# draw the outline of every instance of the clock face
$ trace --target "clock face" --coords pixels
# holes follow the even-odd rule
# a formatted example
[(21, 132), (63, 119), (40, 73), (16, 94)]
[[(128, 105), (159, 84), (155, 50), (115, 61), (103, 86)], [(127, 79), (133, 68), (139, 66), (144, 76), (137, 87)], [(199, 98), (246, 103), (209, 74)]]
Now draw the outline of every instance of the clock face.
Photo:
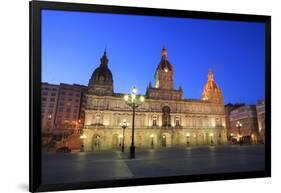
[(166, 72), (168, 72), (168, 69), (166, 68), (163, 70)]

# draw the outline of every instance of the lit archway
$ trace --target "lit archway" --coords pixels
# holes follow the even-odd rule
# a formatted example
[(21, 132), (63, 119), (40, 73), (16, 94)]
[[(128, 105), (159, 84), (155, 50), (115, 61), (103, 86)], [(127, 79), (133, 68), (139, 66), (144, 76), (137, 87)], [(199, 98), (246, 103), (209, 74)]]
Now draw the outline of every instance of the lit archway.
[(95, 134), (94, 134), (92, 138), (92, 151), (95, 151), (100, 150), (101, 145), (100, 136), (101, 135)]
[(166, 147), (167, 145), (167, 136), (166, 135), (162, 135), (162, 141), (161, 139), (162, 143), (162, 147)]

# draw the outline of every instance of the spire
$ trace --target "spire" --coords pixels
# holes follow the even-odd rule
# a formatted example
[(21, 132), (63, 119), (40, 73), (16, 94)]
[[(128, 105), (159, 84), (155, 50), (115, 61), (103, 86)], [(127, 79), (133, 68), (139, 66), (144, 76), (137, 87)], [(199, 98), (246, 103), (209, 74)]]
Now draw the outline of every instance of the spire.
[(164, 57), (166, 60), (167, 56), (167, 50), (164, 45), (161, 53), (163, 59)]
[(151, 81), (149, 81), (149, 88), (153, 87), (151, 85)]
[(106, 53), (106, 47), (103, 55), (100, 61), (101, 61), (101, 66), (106, 67), (108, 63), (108, 59)]
[(182, 88), (183, 87), (179, 86), (179, 91), (183, 92), (182, 91)]
[(210, 68), (208, 71), (208, 82), (210, 80), (214, 80), (214, 76)]

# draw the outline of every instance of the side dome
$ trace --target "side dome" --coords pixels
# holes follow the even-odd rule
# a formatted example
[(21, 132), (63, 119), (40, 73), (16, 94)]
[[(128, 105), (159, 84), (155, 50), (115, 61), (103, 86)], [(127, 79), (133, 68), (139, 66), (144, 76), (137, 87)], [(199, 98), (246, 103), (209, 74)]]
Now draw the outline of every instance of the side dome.
[(109, 68), (99, 67), (98, 68), (93, 71), (95, 72), (93, 72), (90, 80), (95, 81), (93, 82), (98, 82), (102, 83), (102, 82), (106, 83), (107, 82), (112, 83), (113, 81), (112, 74)]
[(101, 62), (99, 67), (94, 70), (89, 81), (88, 88), (88, 92), (89, 94), (102, 95), (112, 95), (113, 91), (113, 78), (111, 70), (108, 67), (108, 59), (105, 50), (104, 54), (100, 60)]
[(208, 76), (208, 78), (207, 82), (204, 87), (201, 99), (204, 101), (209, 101), (215, 103), (224, 103), (224, 99), (223, 94), (221, 90), (218, 86), (214, 79), (213, 74), (209, 69)]

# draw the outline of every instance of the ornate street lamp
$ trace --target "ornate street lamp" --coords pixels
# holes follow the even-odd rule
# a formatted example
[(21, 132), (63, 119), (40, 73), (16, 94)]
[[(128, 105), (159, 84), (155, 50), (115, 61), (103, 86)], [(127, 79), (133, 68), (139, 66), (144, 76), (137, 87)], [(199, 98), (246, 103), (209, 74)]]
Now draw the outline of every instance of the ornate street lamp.
[(48, 128), (47, 132), (50, 132), (51, 128), (51, 124), (52, 114), (50, 112), (48, 115)]
[(47, 150), (48, 152), (51, 145), (52, 138), (51, 127), (51, 123), (52, 115), (50, 112), (47, 117), (48, 121), (47, 119), (47, 129), (44, 131), (42, 132), (44, 132), (43, 135), (44, 136), (46, 137)]
[(236, 127), (238, 130), (238, 138), (240, 146), (242, 145), (242, 141), (241, 136), (242, 138), (241, 133), (242, 124), (239, 120), (238, 122), (237, 120)]
[(186, 135), (186, 146), (189, 146), (190, 142), (190, 134), (188, 132)]
[(81, 120), (82, 119), (77, 119), (79, 120), (75, 121), (75, 131), (73, 132), (78, 133), (80, 132)]
[(126, 129), (128, 125), (126, 121), (127, 120), (122, 120), (124, 121), (120, 123), (120, 127), (121, 126), (123, 130), (122, 139), (122, 144), (121, 151), (124, 152), (124, 145), (125, 133), (125, 129)]
[(127, 105), (128, 105), (132, 108), (133, 112), (132, 125), (132, 142), (131, 142), (129, 158), (133, 159), (134, 157), (135, 159), (135, 154), (134, 137), (134, 129), (135, 113), (135, 109), (139, 107), (144, 101), (145, 100), (143, 96), (137, 96), (137, 89), (134, 87), (132, 90), (131, 94), (127, 95), (124, 96), (124, 99)]
[(210, 141), (212, 146), (214, 142), (213, 143), (213, 138), (214, 134), (213, 133), (209, 133), (211, 134), (209, 135), (211, 139)]
[(151, 139), (151, 147), (153, 150), (154, 146), (154, 135), (152, 134), (150, 135)]

